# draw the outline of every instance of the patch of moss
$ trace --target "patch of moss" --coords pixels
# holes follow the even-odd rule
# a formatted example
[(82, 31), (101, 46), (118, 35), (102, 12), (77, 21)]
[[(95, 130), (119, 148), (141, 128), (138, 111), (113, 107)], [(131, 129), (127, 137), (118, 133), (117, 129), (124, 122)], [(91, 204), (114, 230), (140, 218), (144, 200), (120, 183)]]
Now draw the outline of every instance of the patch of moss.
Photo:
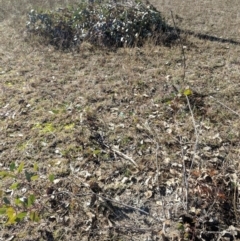
[(73, 129), (75, 126), (75, 124), (73, 123), (69, 123), (71, 124), (67, 124), (64, 126), (64, 130), (68, 131)]
[(40, 124), (42, 123), (36, 123), (33, 128), (34, 129), (39, 129), (41, 133), (51, 133), (56, 131), (56, 129), (52, 123), (46, 123)]

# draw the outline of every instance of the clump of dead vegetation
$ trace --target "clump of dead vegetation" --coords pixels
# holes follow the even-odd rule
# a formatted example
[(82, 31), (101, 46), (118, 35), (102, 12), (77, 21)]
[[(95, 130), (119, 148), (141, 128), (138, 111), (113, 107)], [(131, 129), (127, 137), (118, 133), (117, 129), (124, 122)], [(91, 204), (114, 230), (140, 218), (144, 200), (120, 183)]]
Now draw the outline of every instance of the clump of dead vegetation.
[(77, 7), (59, 8), (54, 11), (41, 11), (31, 10), (28, 14), (29, 22), (28, 20), (27, 26), (28, 32), (43, 36), (46, 40), (46, 43), (50, 43), (60, 48), (67, 48), (81, 44), (84, 40), (96, 45), (111, 47), (132, 46), (137, 46), (142, 45), (149, 37), (154, 38), (156, 42), (170, 42), (170, 37), (169, 28), (162, 17), (160, 12), (152, 5), (146, 5), (140, 2), (134, 2), (121, 4), (119, 3), (100, 3), (96, 2), (91, 4), (85, 3), (80, 3)]

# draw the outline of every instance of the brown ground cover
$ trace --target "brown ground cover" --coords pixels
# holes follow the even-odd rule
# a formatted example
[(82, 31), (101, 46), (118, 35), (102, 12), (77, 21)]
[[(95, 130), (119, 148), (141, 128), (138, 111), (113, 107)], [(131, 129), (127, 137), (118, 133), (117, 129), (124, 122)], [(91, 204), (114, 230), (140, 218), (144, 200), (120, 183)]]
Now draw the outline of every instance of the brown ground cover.
[[(14, 1), (0, 0), (0, 175), (0, 211), (7, 207), (13, 207), (13, 215), (25, 212), (27, 216), (15, 224), (6, 225), (7, 215), (0, 215), (0, 240), (185, 240), (231, 240), (240, 238), (239, 208), (239, 165), (240, 145), (239, 141), (240, 121), (239, 75), (240, 69), (240, 3), (236, 0), (202, 1), (156, 0), (150, 1), (165, 17), (169, 25), (174, 26), (171, 10), (177, 27), (182, 30), (181, 38), (184, 45), (177, 43), (171, 47), (156, 46), (149, 40), (143, 47), (120, 48), (112, 52), (83, 42), (78, 52), (65, 52), (33, 39), (29, 39), (25, 32), (26, 12), (33, 8), (48, 8), (53, 9), (57, 6), (66, 6), (74, 1)], [(22, 204), (31, 196), (35, 199), (32, 205)], [(185, 96), (182, 92), (187, 87), (193, 94)], [(4, 175), (11, 169), (16, 178)], [(38, 222), (33, 222), (31, 214), (39, 216)], [(22, 162), (24, 171), (17, 169)], [(185, 62), (182, 53), (183, 47), (185, 54)]]

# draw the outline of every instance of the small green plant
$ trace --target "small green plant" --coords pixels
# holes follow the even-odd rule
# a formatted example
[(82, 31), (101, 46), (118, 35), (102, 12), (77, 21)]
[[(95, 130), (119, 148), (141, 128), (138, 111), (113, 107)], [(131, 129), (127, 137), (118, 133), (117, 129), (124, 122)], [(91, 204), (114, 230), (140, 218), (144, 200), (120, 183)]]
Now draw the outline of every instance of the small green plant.
[(53, 125), (52, 123), (46, 123), (42, 124), (40, 123), (36, 123), (33, 128), (35, 129), (39, 129), (41, 133), (51, 133), (55, 131), (56, 129)]
[(22, 221), (26, 218), (28, 218), (32, 221), (37, 222), (40, 220), (39, 212), (39, 208), (36, 204), (36, 196), (35, 191), (31, 183), (39, 179), (37, 174), (38, 168), (37, 162), (34, 164), (31, 171), (24, 169), (24, 162), (21, 162), (18, 166), (13, 161), (10, 165), (8, 170), (0, 171), (0, 177), (2, 185), (1, 184), (0, 195), (1, 200), (0, 203), (0, 217), (2, 217), (6, 225), (11, 225)]

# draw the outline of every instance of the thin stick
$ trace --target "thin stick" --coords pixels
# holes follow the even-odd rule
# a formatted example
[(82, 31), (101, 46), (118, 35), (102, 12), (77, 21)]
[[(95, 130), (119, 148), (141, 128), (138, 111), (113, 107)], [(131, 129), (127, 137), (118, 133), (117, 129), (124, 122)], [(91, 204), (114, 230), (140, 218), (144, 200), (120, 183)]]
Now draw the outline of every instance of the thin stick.
[(131, 158), (125, 154), (115, 148), (112, 147), (104, 143), (104, 146), (110, 150), (114, 152), (121, 157), (129, 161), (134, 164), (137, 168), (139, 167), (135, 161)]
[[(196, 139), (194, 145), (194, 149), (192, 158), (191, 163), (189, 170), (189, 175), (187, 178), (186, 168), (184, 158), (183, 161), (183, 182), (185, 187), (186, 195), (185, 199), (186, 203), (186, 209), (187, 213), (189, 209), (188, 197), (189, 189), (188, 180), (190, 176), (190, 172), (192, 168), (193, 163), (195, 159), (198, 143), (198, 137), (199, 137), (197, 129), (196, 124), (193, 113), (189, 100), (188, 96), (186, 94), (185, 96), (187, 101), (188, 107), (190, 111), (192, 119), (192, 122), (194, 127)], [(181, 147), (182, 157), (183, 159), (184, 157), (183, 149)]]
[(171, 10), (171, 15), (173, 22), (175, 31), (179, 39), (181, 45), (181, 49), (183, 58), (183, 85), (185, 81), (186, 71), (186, 63), (185, 50), (182, 39), (179, 33), (178, 33), (174, 17), (173, 18), (173, 13)]
[(131, 158), (125, 154), (121, 152), (118, 150), (117, 150), (114, 148), (109, 147), (109, 149), (116, 153), (117, 154), (121, 157), (122, 157), (127, 160), (131, 162), (138, 168), (138, 166), (136, 162)]
[(194, 127), (196, 139), (194, 146), (194, 151), (191, 163), (190, 170), (192, 169), (192, 166), (195, 159), (197, 149), (199, 136), (198, 133), (197, 129), (196, 124), (193, 113), (189, 100), (188, 96), (186, 94), (185, 96), (187, 100), (188, 107), (190, 111), (192, 119), (192, 122)]
[(215, 100), (215, 101), (227, 109), (235, 114), (240, 117), (240, 114), (232, 109), (221, 102), (217, 100), (217, 99), (212, 96), (209, 97)]
[[(124, 206), (129, 208), (140, 212), (151, 217), (152, 218), (157, 221), (159, 221), (158, 219), (154, 217), (149, 213), (141, 209), (134, 207), (130, 205), (126, 204), (120, 202), (106, 197), (101, 195), (94, 192), (89, 192), (91, 193), (77, 194), (73, 194), (71, 195), (79, 197), (83, 196), (94, 195), (103, 199), (107, 201), (115, 203), (119, 205)], [(62, 193), (69, 194), (69, 192), (62, 191), (60, 192), (55, 194), (60, 194)]]
[[(129, 208), (140, 212), (145, 214), (146, 215), (150, 216), (152, 218), (157, 221), (158, 221), (160, 220), (154, 217), (149, 213), (141, 209), (125, 204), (112, 199), (106, 197), (96, 193), (92, 191), (93, 192), (81, 194), (76, 194), (76, 195), (71, 193), (71, 195), (81, 197), (82, 196), (94, 195), (108, 201), (115, 203), (119, 205), (124, 206)], [(62, 191), (57, 193), (55, 194), (64, 193), (65, 193), (70, 195), (70, 193), (66, 191)], [(81, 186), (74, 182), (74, 183), (77, 187), (81, 187)]]
[(162, 203), (162, 214), (163, 212), (165, 219), (166, 217), (166, 215), (164, 207), (165, 205), (163, 195), (162, 196), (160, 190), (159, 175), (160, 171), (158, 159), (158, 152), (159, 146), (157, 142), (156, 145), (156, 157), (155, 161), (156, 160), (157, 176), (157, 181), (158, 185), (159, 193)]
[(182, 140), (180, 136), (181, 152), (182, 156), (183, 170), (182, 169), (183, 173), (183, 187), (185, 187), (186, 194), (185, 195), (186, 210), (188, 213), (188, 181), (186, 169), (184, 158), (184, 154), (182, 146)]
[[(160, 170), (158, 159), (158, 157), (159, 143), (158, 145), (159, 140), (157, 136), (156, 137), (157, 140), (155, 141), (152, 137), (148, 136), (150, 140), (151, 138), (155, 143), (156, 141), (156, 156), (155, 160), (156, 162), (157, 176), (156, 174), (157, 178), (157, 182), (159, 190), (159, 195), (161, 199), (162, 203), (162, 212), (166, 220), (165, 204), (165, 201), (163, 195), (161, 195), (160, 188), (159, 178)], [(149, 123), (146, 123), (142, 125), (146, 126), (145, 127), (149, 132), (152, 136), (155, 136), (156, 131), (154, 129), (154, 133), (151, 128), (148, 124)]]
[[(183, 148), (181, 148), (182, 155), (183, 161), (183, 185), (185, 188), (186, 193), (185, 197), (186, 205), (186, 210), (188, 214), (189, 208), (188, 197), (189, 191), (189, 187), (188, 182), (189, 176), (187, 176), (187, 173), (184, 158)], [(183, 83), (181, 84), (185, 84), (186, 70), (186, 64), (185, 49), (182, 39), (177, 30), (176, 24), (174, 19), (172, 11), (171, 10), (171, 15), (173, 22), (175, 31), (179, 38), (179, 40), (181, 45), (181, 49), (183, 62)], [(190, 169), (189, 172), (192, 168), (192, 167), (195, 157), (197, 149), (198, 139), (198, 133), (192, 109), (187, 95), (185, 95), (185, 96), (187, 100), (188, 107), (190, 111), (195, 132), (196, 138), (194, 148), (194, 152), (191, 163)], [(179, 92), (178, 88), (174, 87), (178, 90)], [(189, 174), (190, 176), (190, 171)]]
[(103, 196), (99, 194), (93, 193), (95, 195), (105, 200), (115, 203), (119, 205), (124, 206), (129, 208), (140, 212), (152, 217), (154, 219), (158, 221), (160, 221), (154, 217), (147, 212), (141, 209), (125, 204), (114, 200)]

